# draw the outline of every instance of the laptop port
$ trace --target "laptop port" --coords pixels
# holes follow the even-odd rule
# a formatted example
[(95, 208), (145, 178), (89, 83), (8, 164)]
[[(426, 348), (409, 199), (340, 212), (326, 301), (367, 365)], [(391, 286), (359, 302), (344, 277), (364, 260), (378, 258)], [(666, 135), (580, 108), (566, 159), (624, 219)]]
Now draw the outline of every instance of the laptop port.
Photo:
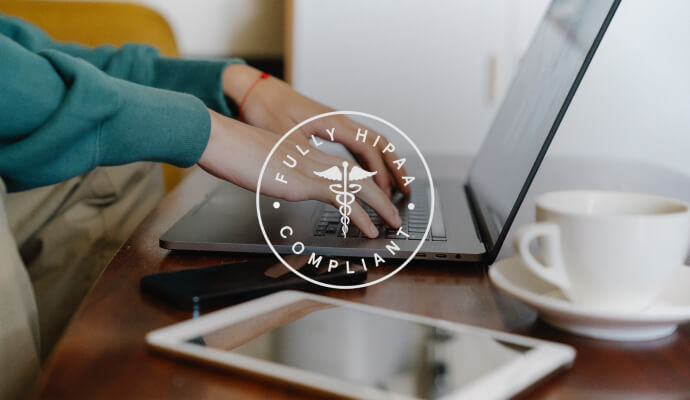
[(441, 253), (437, 254), (434, 256), (437, 258), (445, 258), (448, 256), (445, 254), (439, 254)]
[(426, 253), (417, 253), (416, 258), (424, 258), (426, 257)]

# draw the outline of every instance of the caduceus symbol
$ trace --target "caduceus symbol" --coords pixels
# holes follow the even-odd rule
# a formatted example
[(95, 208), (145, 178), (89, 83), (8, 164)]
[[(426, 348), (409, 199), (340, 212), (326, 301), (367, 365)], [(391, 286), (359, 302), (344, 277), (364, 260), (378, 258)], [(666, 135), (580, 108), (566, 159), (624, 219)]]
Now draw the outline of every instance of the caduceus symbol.
[(341, 170), (338, 166), (334, 166), (323, 171), (314, 171), (314, 175), (330, 180), (340, 182), (329, 185), (329, 189), (336, 194), (336, 202), (340, 205), (338, 209), (341, 216), (340, 220), (342, 227), (343, 237), (346, 237), (352, 209), (351, 205), (355, 200), (355, 194), (361, 190), (363, 186), (351, 182), (365, 179), (375, 175), (377, 171), (371, 172), (363, 169), (356, 165), (348, 171), (349, 162), (343, 161)]

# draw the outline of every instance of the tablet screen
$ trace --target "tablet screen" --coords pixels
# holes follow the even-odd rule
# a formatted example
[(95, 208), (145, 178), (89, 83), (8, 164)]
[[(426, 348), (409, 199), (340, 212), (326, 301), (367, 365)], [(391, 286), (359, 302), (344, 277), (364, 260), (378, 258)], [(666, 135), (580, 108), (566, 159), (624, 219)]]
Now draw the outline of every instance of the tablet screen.
[(194, 338), (187, 342), (231, 352), (328, 376), (360, 385), (370, 386), (409, 396), (431, 399), (453, 392), (504, 364), (524, 356), (531, 348), (497, 340), (486, 334), (474, 330), (448, 329), (313, 300), (300, 300)]

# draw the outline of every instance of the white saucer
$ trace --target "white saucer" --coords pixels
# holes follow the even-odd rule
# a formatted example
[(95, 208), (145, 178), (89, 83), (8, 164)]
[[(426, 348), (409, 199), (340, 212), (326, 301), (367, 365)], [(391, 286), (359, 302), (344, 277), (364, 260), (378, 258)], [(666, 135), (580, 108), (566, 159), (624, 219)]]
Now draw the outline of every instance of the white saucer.
[(594, 308), (570, 303), (556, 287), (539, 279), (524, 267), (518, 255), (495, 263), (489, 268), (489, 278), (502, 291), (513, 296), (537, 310), (542, 320), (561, 329), (585, 336), (601, 339), (621, 341), (636, 341), (657, 339), (673, 334), (677, 325), (690, 320), (690, 267), (682, 265), (676, 269), (655, 301), (643, 310), (636, 312), (620, 312)]

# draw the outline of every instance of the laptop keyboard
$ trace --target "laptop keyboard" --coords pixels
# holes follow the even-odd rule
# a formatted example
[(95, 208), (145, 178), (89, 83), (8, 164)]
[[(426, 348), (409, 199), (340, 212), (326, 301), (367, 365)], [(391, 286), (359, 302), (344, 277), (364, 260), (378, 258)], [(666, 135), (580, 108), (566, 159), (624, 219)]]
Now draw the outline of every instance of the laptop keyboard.
[[(388, 238), (400, 240), (422, 240), (427, 225), (430, 208), (428, 191), (420, 189), (414, 190), (408, 200), (398, 193), (392, 200), (397, 205), (402, 221), (402, 229), (410, 236), (397, 235), (397, 229), (388, 227), (378, 214), (366, 204), (361, 204), (380, 233), (378, 238)], [(324, 205), (313, 232), (313, 236), (328, 236), (343, 237), (340, 220), (341, 216), (337, 209), (330, 205)], [(346, 238), (365, 238), (366, 236), (351, 221)], [(434, 236), (430, 233), (426, 240), (442, 241), (446, 240), (445, 234)], [(414, 202), (414, 207), (411, 211), (407, 205)]]

